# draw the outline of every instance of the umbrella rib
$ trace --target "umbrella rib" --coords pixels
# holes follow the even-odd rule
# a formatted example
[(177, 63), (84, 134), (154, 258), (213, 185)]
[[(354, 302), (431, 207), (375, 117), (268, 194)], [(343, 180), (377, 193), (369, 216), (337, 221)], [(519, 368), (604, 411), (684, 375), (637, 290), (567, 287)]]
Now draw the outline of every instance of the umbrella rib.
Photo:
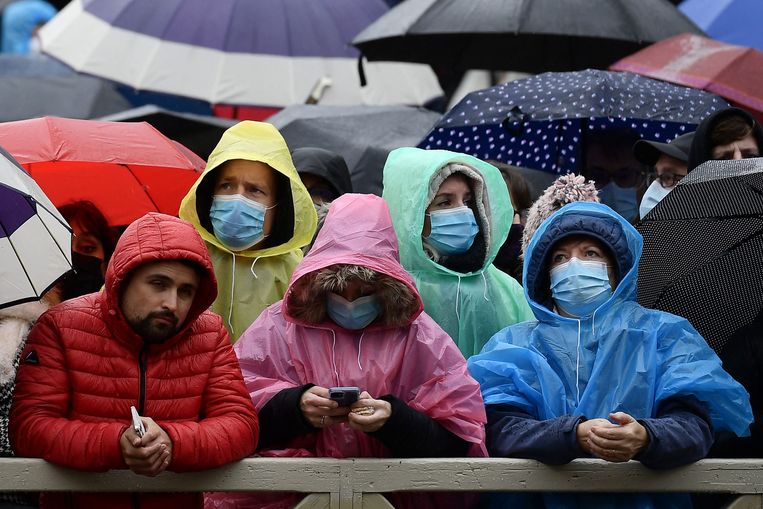
[(124, 166), (130, 174), (140, 186), (143, 189), (144, 193), (153, 205), (157, 212), (162, 212), (158, 206), (152, 197), (146, 189), (146, 187), (135, 174), (132, 170), (129, 165), (123, 164), (120, 166)]

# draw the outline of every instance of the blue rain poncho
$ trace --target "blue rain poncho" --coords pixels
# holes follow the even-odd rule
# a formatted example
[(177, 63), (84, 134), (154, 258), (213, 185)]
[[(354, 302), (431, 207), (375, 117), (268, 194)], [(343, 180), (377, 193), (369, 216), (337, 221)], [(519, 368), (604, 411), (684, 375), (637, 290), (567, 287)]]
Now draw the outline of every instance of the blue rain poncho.
[[(747, 392), (722, 369), (720, 360), (686, 319), (664, 312), (645, 308), (636, 303), (637, 268), (642, 248), (642, 237), (631, 225), (608, 207), (596, 203), (578, 202), (563, 207), (542, 224), (528, 246), (524, 267), (525, 293), (537, 320), (507, 327), (495, 335), (479, 354), (469, 360), (469, 370), (480, 384), (486, 405), (506, 404), (518, 408), (541, 421), (568, 415), (607, 419), (611, 412), (625, 412), (636, 418), (654, 418), (659, 404), (672, 397), (693, 396), (706, 406), (715, 431), (729, 430), (739, 435), (747, 435), (752, 416)], [(563, 317), (556, 313), (550, 295), (546, 255), (559, 239), (576, 234), (592, 235), (608, 246), (614, 255), (619, 282), (611, 297), (589, 316), (580, 319)], [(641, 507), (661, 506), (656, 498), (643, 495), (636, 497), (606, 497), (595, 502), (598, 507), (626, 507), (631, 503)], [(559, 495), (545, 498), (548, 506), (576, 507), (574, 496)], [(580, 505), (585, 497), (576, 496)]]

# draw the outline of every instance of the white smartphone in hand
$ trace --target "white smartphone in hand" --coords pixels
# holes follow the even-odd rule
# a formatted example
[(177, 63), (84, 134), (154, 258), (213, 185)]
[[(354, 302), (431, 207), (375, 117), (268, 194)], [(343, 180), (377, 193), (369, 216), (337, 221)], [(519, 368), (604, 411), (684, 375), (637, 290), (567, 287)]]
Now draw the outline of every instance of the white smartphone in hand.
[(145, 434), (145, 428), (139, 415), (135, 407), (131, 405), (131, 410), (132, 422), (133, 428), (138, 436), (141, 437)]

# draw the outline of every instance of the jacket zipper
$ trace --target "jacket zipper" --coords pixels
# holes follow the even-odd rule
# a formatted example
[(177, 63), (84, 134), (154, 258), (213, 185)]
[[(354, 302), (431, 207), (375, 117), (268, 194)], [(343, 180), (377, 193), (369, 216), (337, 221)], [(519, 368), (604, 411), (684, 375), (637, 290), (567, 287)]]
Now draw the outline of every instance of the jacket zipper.
[[(146, 377), (148, 345), (144, 344), (139, 353), (139, 389), (138, 412), (141, 416), (144, 414), (145, 402), (145, 395)], [(133, 507), (136, 509), (140, 509), (140, 497), (139, 493), (133, 493)]]

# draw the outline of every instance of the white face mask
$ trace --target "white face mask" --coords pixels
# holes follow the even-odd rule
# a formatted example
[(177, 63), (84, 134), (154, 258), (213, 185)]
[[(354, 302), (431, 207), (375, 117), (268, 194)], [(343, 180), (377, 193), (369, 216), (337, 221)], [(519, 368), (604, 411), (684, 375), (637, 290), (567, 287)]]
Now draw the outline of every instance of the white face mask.
[(676, 186), (665, 188), (660, 184), (659, 180), (655, 180), (650, 185), (642, 198), (639, 210), (640, 219), (643, 219), (656, 205), (660, 201)]

